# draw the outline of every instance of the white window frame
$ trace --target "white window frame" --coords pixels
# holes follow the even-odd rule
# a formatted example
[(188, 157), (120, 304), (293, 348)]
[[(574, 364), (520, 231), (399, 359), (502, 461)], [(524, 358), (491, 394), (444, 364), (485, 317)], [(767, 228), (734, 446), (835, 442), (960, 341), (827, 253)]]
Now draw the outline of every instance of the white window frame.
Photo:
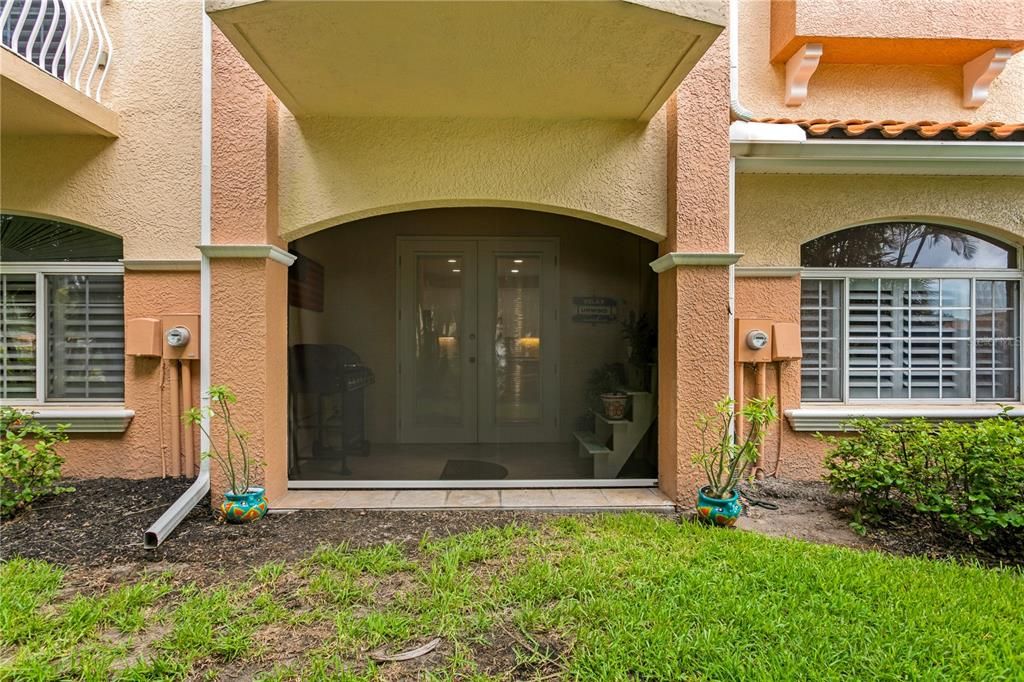
[[(1017, 319), (1017, 338), (1024, 338), (1024, 272), (1018, 269), (924, 268), (835, 268), (803, 267), (801, 271), (801, 280), (839, 280), (843, 282), (842, 294), (843, 299), (839, 308), (839, 323), (841, 327), (841, 351), (844, 364), (840, 372), (841, 400), (827, 400), (801, 399), (801, 404), (835, 408), (847, 405), (887, 405), (896, 406), (919, 405), (996, 405), (1001, 402), (1010, 403), (1024, 401), (1024, 343), (1019, 344), (1017, 351), (1017, 400), (1004, 399), (978, 400), (976, 394), (976, 306), (975, 293), (977, 281), (998, 280), (1018, 282)], [(851, 398), (849, 392), (849, 348), (850, 338), (848, 322), (849, 306), (849, 280), (858, 278), (881, 279), (966, 279), (970, 281), (971, 330), (970, 349), (971, 366), (970, 371), (970, 398), (931, 398), (920, 400), (909, 398)]]
[(4, 263), (0, 269), (0, 275), (34, 275), (36, 284), (35, 312), (36, 316), (36, 392), (34, 400), (20, 399), (13, 400), (0, 398), (0, 404), (15, 406), (71, 406), (84, 408), (107, 405), (123, 405), (123, 397), (121, 402), (99, 401), (47, 401), (46, 396), (47, 356), (48, 352), (47, 315), (46, 305), (48, 300), (47, 275), (117, 275), (124, 276), (124, 265), (119, 262), (28, 262)]

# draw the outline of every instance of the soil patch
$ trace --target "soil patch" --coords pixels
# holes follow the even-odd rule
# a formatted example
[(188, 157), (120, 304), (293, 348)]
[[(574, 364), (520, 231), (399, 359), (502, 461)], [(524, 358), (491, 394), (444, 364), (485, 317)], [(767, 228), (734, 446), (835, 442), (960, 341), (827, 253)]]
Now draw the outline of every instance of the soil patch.
[(769, 510), (756, 506), (748, 506), (738, 525), (742, 528), (770, 535), (792, 537), (815, 542), (882, 551), (901, 556), (921, 556), (934, 559), (950, 559), (976, 561), (989, 566), (1024, 566), (1024, 541), (982, 542), (934, 528), (923, 520), (910, 516), (880, 527), (870, 528), (865, 535), (859, 535), (850, 528), (852, 501), (834, 495), (825, 482), (766, 479), (744, 488), (751, 498), (765, 500), (778, 506), (779, 510)]

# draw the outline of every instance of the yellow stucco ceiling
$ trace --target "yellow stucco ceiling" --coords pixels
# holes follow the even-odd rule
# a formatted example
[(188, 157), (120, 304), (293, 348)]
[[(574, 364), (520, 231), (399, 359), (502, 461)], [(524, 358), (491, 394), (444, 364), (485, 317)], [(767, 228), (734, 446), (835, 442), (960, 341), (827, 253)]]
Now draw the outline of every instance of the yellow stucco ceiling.
[(465, 2), (442, 0), (380, 2), (295, 0), (206, 0), (210, 17), (295, 116), (508, 117), (521, 118), (647, 120), (656, 112), (721, 31), (725, 21), (718, 4), (689, 0), (546, 2), (507, 0)]

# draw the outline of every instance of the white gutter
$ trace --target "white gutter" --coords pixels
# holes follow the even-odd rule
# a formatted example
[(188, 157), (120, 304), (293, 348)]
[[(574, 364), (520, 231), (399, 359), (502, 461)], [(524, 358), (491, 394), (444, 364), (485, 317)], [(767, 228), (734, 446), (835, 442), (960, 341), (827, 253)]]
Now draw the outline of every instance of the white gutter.
[[(202, 17), (201, 131), (201, 188), (200, 195), (201, 209), (200, 242), (203, 246), (211, 244), (212, 117), (212, 22), (204, 10)], [(144, 549), (155, 549), (168, 537), (190, 511), (203, 499), (210, 489), (210, 458), (201, 458), (198, 476), (186, 492), (173, 503), (156, 522), (144, 532)], [(209, 256), (203, 254), (200, 267), (201, 302), (200, 327), (200, 401), (204, 414), (209, 406), (208, 394), (211, 381), (211, 346), (210, 341), (211, 277)], [(210, 444), (207, 435), (210, 425), (208, 416), (204, 416), (200, 439), (200, 452), (209, 452)]]

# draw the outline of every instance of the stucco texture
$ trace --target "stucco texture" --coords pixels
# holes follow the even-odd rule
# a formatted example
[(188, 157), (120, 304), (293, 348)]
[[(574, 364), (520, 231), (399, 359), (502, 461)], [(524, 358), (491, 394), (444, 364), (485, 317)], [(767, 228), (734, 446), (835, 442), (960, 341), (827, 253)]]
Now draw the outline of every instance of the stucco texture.
[[(962, 107), (963, 79), (961, 66), (841, 64), (821, 63), (810, 80), (807, 101), (799, 107), (785, 107), (785, 64), (771, 64), (770, 13), (772, 4), (766, 0), (740, 0), (740, 50), (739, 59), (740, 99), (744, 107), (763, 117), (838, 118), (956, 121), (1024, 122), (1024, 52), (1012, 57), (1001, 74), (992, 84), (988, 101), (976, 110)], [(854, 25), (869, 36), (888, 36), (905, 28), (906, 22), (892, 16), (902, 13), (900, 9), (889, 4), (874, 12), (860, 11), (859, 5), (878, 7), (880, 3), (844, 3), (831, 1), (805, 3), (818, 22), (832, 26), (831, 34), (843, 35)], [(992, 19), (995, 5), (1010, 17), (1013, 4), (973, 0), (955, 3), (958, 8), (950, 8), (948, 1), (921, 13), (925, 20), (955, 27), (962, 37), (970, 37)], [(919, 35), (928, 36), (929, 26), (918, 27)], [(854, 19), (846, 18), (851, 9), (856, 15)], [(916, 5), (929, 5), (922, 0)]]
[[(703, 479), (691, 456), (699, 449), (698, 416), (711, 410), (715, 402), (729, 393), (729, 269), (724, 266), (695, 267), (682, 265), (659, 274), (659, 485), (664, 492), (682, 505), (690, 505)], [(722, 77), (728, 66), (728, 35), (722, 34), (684, 81), (669, 105), (669, 219), (667, 239), (661, 244), (661, 252), (725, 252), (729, 250), (729, 102), (728, 79)]]
[[(170, 364), (159, 358), (127, 357), (125, 369), (125, 406), (136, 413), (124, 434), (70, 434), (70, 442), (60, 450), (67, 460), (62, 472), (71, 477), (116, 477), (139, 478), (159, 476), (172, 471), (170, 462), (171, 420)], [(195, 314), (199, 312), (199, 275), (195, 272), (129, 272), (125, 276), (125, 319), (173, 314)], [(193, 371), (192, 404), (198, 404), (198, 371)], [(198, 453), (198, 434), (193, 434), (194, 444)]]
[(518, 119), (295, 119), (282, 107), (280, 125), (280, 196), (281, 236), (289, 241), (332, 225), (399, 210), (440, 207), (487, 206), (544, 210), (603, 223), (659, 241), (666, 235), (666, 141), (664, 109), (647, 125), (602, 121), (553, 121)]
[(893, 176), (855, 176), (763, 175), (746, 174), (736, 176), (736, 230), (737, 250), (744, 254), (739, 266), (798, 266), (800, 262), (800, 244), (813, 238), (849, 226), (877, 221), (920, 218), (975, 229), (999, 238), (1024, 242), (1024, 178)]
[(112, 140), (91, 136), (5, 136), (0, 153), (0, 208), (7, 211), (67, 220), (122, 236), (125, 259), (197, 259), (200, 218), (200, 158), (202, 5), (194, 0), (164, 0), (160, 2), (107, 2), (102, 5), (115, 49), (104, 93), (104, 103), (120, 115), (120, 137)]

